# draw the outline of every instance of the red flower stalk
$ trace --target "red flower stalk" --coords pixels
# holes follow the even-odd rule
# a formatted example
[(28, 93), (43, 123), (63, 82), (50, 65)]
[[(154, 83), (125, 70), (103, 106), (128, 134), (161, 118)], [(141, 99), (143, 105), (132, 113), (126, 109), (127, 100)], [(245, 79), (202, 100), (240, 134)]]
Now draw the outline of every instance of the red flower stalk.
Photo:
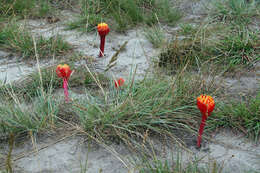
[(65, 99), (66, 102), (69, 102), (68, 89), (68, 80), (72, 72), (69, 66), (66, 64), (63, 65), (59, 64), (56, 69), (56, 72), (57, 76), (63, 79), (63, 84)]
[(124, 84), (125, 80), (122, 78), (117, 79), (119, 80), (115, 80), (115, 87), (118, 88)]
[(97, 29), (100, 36), (101, 41), (100, 42), (100, 50), (99, 57), (100, 57), (104, 56), (104, 52), (105, 40), (106, 35), (108, 34), (110, 30), (107, 24), (105, 23), (100, 23), (99, 25), (98, 23)]
[(205, 123), (206, 125), (206, 120), (213, 110), (215, 106), (215, 104), (214, 100), (211, 96), (203, 95), (204, 94), (200, 95), (197, 99), (197, 106), (199, 109), (202, 115), (202, 118), (199, 131), (197, 143), (197, 147), (201, 147), (200, 146), (202, 135), (204, 129)]

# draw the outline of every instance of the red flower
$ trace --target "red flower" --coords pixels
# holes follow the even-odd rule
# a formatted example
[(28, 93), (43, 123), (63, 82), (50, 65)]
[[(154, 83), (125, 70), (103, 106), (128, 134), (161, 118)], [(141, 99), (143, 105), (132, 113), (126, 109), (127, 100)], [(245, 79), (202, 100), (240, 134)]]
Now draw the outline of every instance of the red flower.
[(107, 24), (105, 23), (100, 23), (99, 25), (98, 23), (97, 29), (100, 36), (100, 50), (99, 57), (105, 56), (104, 55), (105, 39), (105, 37), (109, 32), (110, 30)]
[(117, 88), (123, 85), (125, 81), (123, 78), (119, 78), (118, 80), (115, 80), (115, 87)]
[(110, 30), (107, 24), (105, 23), (100, 23), (99, 25), (98, 23), (97, 29), (100, 36), (104, 36), (108, 34)]
[(59, 64), (56, 69), (56, 73), (58, 77), (67, 79), (68, 80), (72, 72), (69, 66), (66, 64), (63, 65)]
[(215, 104), (214, 100), (211, 96), (203, 95), (204, 94), (200, 95), (197, 99), (197, 106), (202, 114), (207, 114), (207, 116), (209, 116), (213, 110), (215, 106)]
[(197, 106), (199, 109), (202, 115), (202, 120), (201, 120), (199, 132), (197, 142), (197, 147), (200, 147), (201, 140), (205, 124), (206, 124), (206, 120), (209, 115), (210, 117), (210, 115), (212, 112), (215, 106), (215, 104), (214, 100), (211, 96), (203, 95), (204, 94), (200, 95), (197, 99)]
[(63, 79), (63, 86), (64, 90), (65, 100), (68, 104), (69, 101), (68, 86), (68, 80), (72, 72), (69, 66), (66, 64), (63, 65), (59, 64), (56, 69), (56, 72), (57, 76)]

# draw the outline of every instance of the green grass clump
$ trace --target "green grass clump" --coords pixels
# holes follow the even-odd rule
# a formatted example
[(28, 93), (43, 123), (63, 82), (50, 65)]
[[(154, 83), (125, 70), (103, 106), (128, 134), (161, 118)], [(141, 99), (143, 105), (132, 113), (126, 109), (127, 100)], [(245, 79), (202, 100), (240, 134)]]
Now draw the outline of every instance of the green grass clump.
[(14, 103), (10, 103), (6, 102), (4, 103), (0, 103), (0, 134), (7, 134), (12, 133), (16, 135), (25, 133), (30, 132), (36, 133), (40, 131), (49, 127), (55, 122), (55, 117), (58, 112), (58, 105), (51, 95), (47, 93), (43, 93), (39, 92), (36, 100), (30, 106), (26, 106), (20, 103), (22, 100), (13, 95)]
[(180, 12), (174, 8), (171, 7), (168, 0), (159, 1), (157, 0), (114, 0), (110, 1), (104, 0), (81, 0), (81, 12), (78, 20), (72, 22), (68, 24), (68, 29), (72, 29), (81, 28), (88, 31), (94, 30), (98, 23), (105, 21), (111, 21), (112, 25), (115, 29), (119, 31), (123, 31), (128, 28), (136, 25), (139, 23), (154, 24), (158, 22), (158, 19), (170, 25), (176, 23), (181, 17)]
[(178, 130), (178, 133), (187, 131), (192, 132), (196, 131), (200, 115), (195, 105), (197, 94), (201, 92), (201, 80), (192, 80), (189, 78), (184, 77), (176, 80), (167, 80), (163, 78), (147, 79), (141, 82), (131, 84), (130, 82), (120, 89), (116, 89), (113, 82), (107, 94), (105, 93), (104, 97), (93, 97), (89, 93), (85, 100), (80, 100), (73, 109), (76, 114), (79, 118), (80, 126), (91, 134), (101, 136), (105, 139), (108, 137), (113, 137), (129, 141), (131, 135), (141, 137), (144, 130), (149, 130), (150, 133), (163, 134), (171, 134), (174, 130)]
[(220, 38), (217, 44), (216, 43), (216, 48), (214, 52), (216, 56), (221, 55), (221, 57), (223, 57), (224, 62), (228, 63), (232, 66), (236, 65), (247, 64), (253, 63), (260, 60), (259, 51), (260, 53), (260, 46), (259, 48), (260, 42), (258, 36), (259, 33), (250, 31), (251, 30), (244, 29), (237, 31), (235, 31), (227, 35), (223, 35), (221, 39)]
[(43, 17), (52, 13), (50, 1), (48, 0), (1, 0), (0, 3), (0, 16), (5, 17), (9, 17), (18, 16), (24, 18), (28, 16), (31, 17)]
[[(0, 96), (2, 96), (6, 98), (11, 98), (12, 96), (10, 92), (11, 91), (18, 97), (27, 100), (29, 100), (34, 97), (38, 95), (39, 92), (45, 92), (52, 93), (56, 90), (54, 89), (62, 88), (62, 79), (57, 77), (56, 72), (56, 66), (51, 66), (53, 67), (41, 68), (40, 70), (40, 74), (39, 71), (33, 72), (20, 81), (16, 81), (10, 84), (3, 84), (0, 89)], [(69, 81), (69, 87), (73, 88), (74, 87), (81, 87), (92, 88), (96, 87), (95, 82), (89, 73), (84, 70), (83, 67), (78, 67), (70, 78)], [(104, 75), (100, 74), (97, 74), (97, 77), (102, 81), (102, 85), (106, 85), (107, 82), (108, 84), (108, 80)], [(73, 70), (73, 65), (70, 65)]]
[(257, 142), (259, 140), (260, 136), (260, 91), (257, 96), (255, 98), (253, 97), (249, 99), (251, 100), (238, 102), (233, 101), (217, 104), (216, 109), (216, 111), (213, 119), (208, 122), (209, 126), (210, 124), (215, 128), (224, 127), (228, 127), (239, 131), (245, 134), (249, 137), (253, 139)]
[(177, 37), (170, 43), (166, 49), (162, 51), (159, 57), (159, 66), (164, 67), (171, 70), (177, 70), (189, 63), (189, 67), (195, 68), (204, 64), (215, 63), (221, 70), (225, 69), (230, 71), (238, 66), (249, 66), (260, 60), (259, 54), (260, 52), (259, 46), (260, 42), (258, 38), (258, 31), (252, 31), (246, 27), (232, 27), (216, 23), (214, 24), (202, 26), (185, 38), (181, 40)]
[(247, 24), (251, 22), (252, 21), (252, 17), (259, 15), (260, 4), (253, 0), (248, 1), (248, 0), (218, 0), (214, 2), (213, 7), (210, 11), (211, 15), (218, 20), (221, 21), (227, 22), (231, 22), (235, 24)]
[(71, 29), (69, 30), (75, 29), (79, 29), (83, 31), (90, 31), (94, 30), (98, 23), (100, 23), (101, 19), (102, 18), (99, 10), (102, 10), (100, 9), (99, 8), (100, 3), (99, 1), (89, 0), (82, 0), (80, 1), (81, 5), (80, 14), (79, 14), (77, 19), (76, 20), (69, 23), (67, 29)]
[(182, 40), (178, 40), (178, 37), (177, 39), (172, 41), (161, 53), (159, 56), (159, 66), (162, 67), (166, 67), (166, 69), (172, 70), (176, 71), (178, 69), (182, 69), (188, 62), (192, 64), (193, 66), (196, 62), (196, 59), (201, 58), (205, 58), (202, 53), (206, 53), (209, 54), (207, 48), (206, 50), (205, 45), (200, 44), (200, 39), (195, 40), (186, 39)]
[(216, 161), (211, 161), (205, 168), (201, 166), (199, 166), (199, 161), (195, 160), (191, 162), (184, 164), (178, 153), (176, 160), (172, 161), (173, 162), (171, 165), (169, 160), (162, 161), (155, 157), (153, 160), (144, 160), (141, 166), (139, 167), (143, 167), (139, 170), (140, 172), (141, 173), (187, 173), (217, 173), (215, 172), (221, 173), (222, 171), (220, 165), (217, 164)]
[(157, 48), (162, 47), (165, 43), (166, 45), (166, 37), (163, 30), (161, 30), (163, 29), (157, 26), (152, 26), (154, 27), (149, 28), (146, 30), (145, 31), (145, 37), (152, 43), (155, 48)]
[(178, 33), (182, 35), (193, 35), (197, 32), (197, 28), (194, 26), (190, 24), (180, 24), (180, 27), (181, 29)]
[[(2, 97), (2, 101), (0, 104), (0, 134), (2, 133), (7, 134), (11, 133), (18, 134), (26, 132), (32, 131), (36, 133), (41, 130), (43, 130), (51, 125), (56, 121), (56, 117), (60, 114), (59, 108), (60, 110), (61, 106), (55, 98), (54, 95), (54, 91), (57, 89), (62, 88), (62, 79), (58, 78), (56, 74), (56, 65), (55, 67), (51, 67), (40, 69), (40, 73), (36, 72), (30, 74), (24, 79), (20, 81), (15, 82), (11, 84), (2, 85), (0, 89), (0, 96)], [(93, 88), (95, 81), (91, 79), (89, 72), (84, 71), (82, 66), (82, 68), (78, 68), (69, 79), (69, 88), (78, 87), (84, 87)], [(104, 75), (96, 74), (97, 77), (103, 82), (100, 84), (105, 86), (108, 81)], [(73, 111), (70, 106), (67, 106), (70, 111)], [(72, 70), (73, 68), (71, 64)]]
[(20, 15), (18, 14), (25, 15), (29, 13), (35, 6), (35, 0), (15, 0), (17, 1), (9, 0), (1, 0), (0, 5), (0, 14), (4, 16), (9, 15)]
[[(33, 37), (30, 32), (26, 30), (27, 29), (22, 26), (20, 26), (12, 21), (12, 22), (8, 24), (0, 30), (0, 45), (1, 45), (5, 48), (20, 53), (22, 57), (27, 59), (31, 58), (35, 56), (34, 42)], [(52, 56), (54, 54), (57, 56), (62, 55), (69, 51), (71, 47), (68, 43), (63, 40), (61, 36), (57, 36), (51, 37), (47, 39), (41, 36), (35, 39), (37, 51), (39, 58), (48, 58)]]

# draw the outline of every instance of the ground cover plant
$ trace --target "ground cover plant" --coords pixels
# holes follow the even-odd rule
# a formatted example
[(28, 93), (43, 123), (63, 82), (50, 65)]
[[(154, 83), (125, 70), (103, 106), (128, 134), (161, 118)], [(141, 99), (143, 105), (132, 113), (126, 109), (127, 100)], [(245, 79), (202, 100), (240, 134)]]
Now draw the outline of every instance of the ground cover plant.
[(240, 27), (238, 26), (234, 27), (222, 25), (223, 24), (210, 24), (211, 26), (204, 27), (204, 26), (199, 27), (196, 32), (192, 32), (192, 34), (183, 40), (179, 40), (178, 37), (174, 38), (173, 40), (165, 49), (161, 54), (159, 58), (159, 66), (163, 66), (172, 69), (180, 68), (186, 65), (186, 63), (189, 63), (191, 67), (195, 67), (199, 65), (207, 64), (207, 62), (215, 63), (217, 65), (221, 64), (222, 69), (232, 70), (234, 66), (243, 65), (248, 67), (256, 62), (260, 60), (259, 54), (260, 50), (259, 46), (260, 42), (258, 38), (259, 38), (259, 31), (254, 31), (245, 27)]
[(0, 3), (0, 16), (5, 17), (16, 16), (22, 18), (28, 17), (27, 16), (36, 18), (39, 17), (43, 17), (48, 15), (52, 12), (51, 7), (51, 1), (47, 0), (46, 1), (38, 0), (18, 0), (14, 1), (10, 0), (2, 0)]
[[(131, 86), (131, 83), (123, 89), (117, 89), (112, 82), (111, 91), (99, 98), (100, 97), (88, 96), (91, 98), (96, 98), (93, 100), (89, 99), (83, 100), (79, 100), (79, 103), (75, 103), (77, 106), (70, 108), (78, 113), (78, 116), (81, 120), (81, 124), (84, 129), (88, 131), (92, 129), (95, 126), (99, 126), (98, 130), (104, 131), (112, 128), (116, 136), (115, 130), (125, 129), (128, 132), (134, 129), (136, 130), (144, 128), (151, 128), (150, 130), (160, 132), (160, 126), (169, 129), (178, 129), (182, 126), (185, 126), (189, 129), (196, 129), (193, 127), (189, 127), (185, 125), (185, 120), (181, 120), (182, 124), (177, 125), (174, 121), (179, 118), (180, 114), (184, 117), (187, 116), (187, 122), (194, 121), (189, 118), (191, 115), (187, 113), (193, 110), (195, 118), (198, 111), (194, 105), (195, 101), (194, 100), (195, 95), (191, 94), (195, 91), (195, 89), (187, 86), (201, 85), (196, 81), (190, 81), (184, 78), (181, 78), (176, 81), (170, 81), (166, 80), (158, 82), (157, 80), (150, 79)], [(152, 99), (155, 93), (160, 98), (156, 99)], [(190, 82), (194, 83), (194, 85), (185, 85)], [(87, 109), (80, 110), (83, 106)], [(50, 89), (55, 87), (49, 86)], [(174, 111), (171, 107), (175, 107)], [(197, 87), (199, 91), (201, 88)], [(102, 84), (98, 85), (102, 87)], [(182, 94), (186, 93), (185, 96)], [(134, 110), (133, 107), (133, 103), (134, 103)], [(71, 79), (71, 84), (73, 80)]]
[(162, 28), (159, 26), (152, 26), (152, 27), (146, 30), (145, 31), (145, 37), (152, 43), (155, 48), (160, 48), (167, 44), (167, 40)]
[(71, 46), (66, 42), (59, 35), (55, 37), (45, 38), (41, 36), (37, 38), (34, 38), (31, 33), (22, 26), (20, 26), (14, 21), (12, 21), (4, 27), (0, 29), (0, 45), (2, 45), (5, 49), (9, 49), (14, 51), (21, 55), (23, 58), (28, 59), (33, 58), (35, 54), (35, 50), (34, 41), (36, 45), (36, 50), (39, 57), (42, 58), (50, 58), (50, 56), (54, 54), (58, 56), (63, 55), (67, 52), (71, 50)]
[[(198, 65), (200, 66), (209, 62), (219, 64), (226, 70), (231, 71), (239, 65), (248, 67), (260, 60), (259, 53), (260, 52), (259, 31), (257, 28), (257, 21), (260, 15), (259, 12), (260, 7), (259, 2), (255, 1), (235, 0), (224, 0), (220, 1), (214, 1), (209, 8), (209, 14), (206, 21), (196, 26), (192, 26), (189, 24), (180, 24), (181, 29), (161, 54), (159, 58), (159, 66), (163, 66), (169, 68), (170, 70), (183, 67), (187, 63), (196, 69)], [(184, 39), (179, 40), (178, 35), (185, 35)]]
[(260, 7), (259, 1), (255, 0), (250, 1), (244, 0), (223, 0), (219, 1), (214, 1), (213, 8), (210, 12), (210, 15), (217, 20), (221, 21), (222, 22), (230, 22), (236, 25), (238, 24), (242, 24), (243, 25), (251, 23), (253, 19), (259, 15), (259, 5)]
[(259, 140), (260, 128), (260, 120), (259, 122), (260, 116), (260, 92), (258, 92), (256, 97), (250, 97), (250, 99), (243, 101), (237, 102), (233, 101), (228, 103), (223, 103), (218, 106), (218, 110), (216, 114), (216, 121), (212, 120), (213, 122), (210, 124), (215, 125), (219, 127), (227, 127), (241, 132), (248, 136), (256, 142)]
[(173, 166), (171, 166), (167, 160), (164, 161), (157, 159), (155, 156), (152, 161), (149, 160), (145, 160), (144, 163), (145, 166), (144, 167), (140, 169), (140, 173), (147, 173), (145, 172), (158, 173), (162, 172), (165, 173), (195, 173), (202, 172), (200, 173), (213, 172), (211, 173), (217, 172), (221, 172), (221, 166), (217, 165), (216, 161), (211, 164), (213, 165), (208, 165), (207, 168), (202, 168), (198, 165), (198, 161), (195, 160), (195, 161), (187, 163), (188, 164), (183, 165), (182, 162), (181, 156), (178, 155), (176, 160), (175, 161), (175, 165)]
[[(36, 71), (30, 74), (25, 78), (23, 79), (10, 84), (1, 83), (0, 94), (2, 97), (7, 99), (8, 100), (12, 100), (12, 96), (13, 94), (17, 96), (18, 98), (22, 98), (28, 101), (29, 101), (43, 91), (47, 93), (53, 94), (54, 90), (55, 90), (62, 87), (62, 83), (61, 85), (62, 80), (60, 80), (56, 74), (55, 69), (56, 71), (56, 66), (53, 66), (49, 67), (44, 67), (40, 69), (40, 73)], [(86, 70), (85, 72), (83, 67), (77, 67), (77, 69), (73, 74), (70, 79), (71, 82), (70, 87), (80, 87), (93, 88), (97, 87), (94, 80), (91, 76)], [(97, 77), (102, 81), (102, 86), (106, 86), (109, 80), (102, 74), (96, 73)], [(71, 68), (74, 68), (73, 64)]]
[(170, 7), (170, 0), (164, 0), (160, 1), (156, 0), (129, 0), (131, 1), (123, 0), (114, 0), (110, 1), (104, 0), (100, 0), (96, 1), (92, 0), (82, 0), (81, 3), (80, 16), (79, 14), (78, 20), (72, 22), (68, 24), (68, 29), (74, 29), (79, 28), (89, 31), (93, 31), (97, 25), (99, 23), (106, 20), (111, 21), (113, 28), (119, 31), (125, 31), (126, 29), (136, 25), (139, 23), (145, 23), (149, 25), (153, 24), (158, 22), (158, 20), (168, 24), (175, 24), (181, 17), (180, 13), (177, 9)]
[[(149, 148), (144, 149), (142, 143), (137, 142), (145, 136), (145, 132), (149, 132), (149, 137), (157, 134), (170, 137), (175, 140), (182, 140), (174, 137), (176, 132), (181, 133), (189, 133), (196, 134), (200, 119), (200, 115), (199, 111), (196, 107), (196, 101), (197, 93), (206, 92), (211, 94), (217, 97), (216, 88), (205, 88), (202, 80), (192, 79), (187, 76), (183, 75), (176, 79), (164, 79), (160, 77), (153, 79), (148, 79), (135, 83), (128, 81), (119, 87), (116, 87), (113, 80), (108, 88), (103, 88), (102, 85), (96, 84), (102, 92), (98, 96), (88, 93), (87, 97), (75, 100), (66, 105), (63, 101), (56, 100), (51, 89), (47, 93), (38, 86), (37, 96), (32, 107), (25, 108), (20, 104), (24, 101), (13, 93), (12, 94), (13, 103), (1, 105), (1, 132), (5, 134), (13, 134), (17, 135), (33, 133), (44, 132), (50, 125), (54, 128), (63, 124), (71, 124), (76, 126), (93, 137), (106, 143), (107, 139), (114, 141), (123, 141), (130, 146), (136, 151), (142, 151), (149, 154)], [(217, 102), (218, 111), (210, 117), (206, 129), (216, 129), (220, 127), (231, 127), (239, 130), (243, 132), (247, 128), (247, 135), (255, 137), (257, 142), (259, 131), (259, 99), (257, 98), (250, 103), (249, 107), (244, 103), (220, 106)], [(143, 170), (149, 169), (152, 171), (181, 169), (183, 171), (187, 170), (196, 172), (199, 168), (195, 167), (179, 168), (172, 168), (157, 161), (154, 168), (154, 163)], [(94, 81), (99, 82), (98, 76)]]

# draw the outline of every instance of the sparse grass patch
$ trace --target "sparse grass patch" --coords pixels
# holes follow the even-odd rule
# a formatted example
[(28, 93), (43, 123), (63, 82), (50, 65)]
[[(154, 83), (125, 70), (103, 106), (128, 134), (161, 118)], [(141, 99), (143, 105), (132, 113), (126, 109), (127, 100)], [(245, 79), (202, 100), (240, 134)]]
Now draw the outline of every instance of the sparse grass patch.
[(200, 66), (207, 63), (214, 63), (223, 69), (231, 70), (238, 66), (248, 65), (249, 66), (255, 62), (260, 60), (259, 54), (260, 50), (259, 46), (260, 42), (258, 38), (259, 34), (258, 31), (252, 31), (245, 27), (232, 27), (219, 24), (214, 24), (210, 25), (201, 26), (197, 31), (193, 33), (189, 36), (181, 40), (179, 40), (177, 36), (168, 46), (165, 50), (163, 50), (159, 57), (159, 65), (167, 68), (170, 70), (175, 70), (180, 68), (189, 63), (190, 67)]
[[(31, 58), (35, 56), (34, 43), (32, 34), (28, 31), (22, 26), (20, 26), (13, 21), (12, 21), (4, 27), (5, 28), (0, 29), (0, 45), (8, 49), (12, 49), (12, 51), (15, 51), (21, 54), (22, 57), (27, 59)], [(41, 36), (35, 40), (36, 42), (37, 52), (40, 58), (48, 58), (54, 54), (57, 56), (65, 54), (67, 52), (72, 49), (70, 45), (62, 39), (62, 37), (58, 35), (59, 36), (54, 36), (47, 39)]]
[(176, 157), (176, 161), (175, 159), (172, 164), (167, 160), (163, 161), (158, 159), (155, 157), (152, 161), (150, 160), (145, 160), (143, 164), (141, 165), (145, 168), (141, 168), (139, 173), (214, 173), (218, 172), (221, 173), (222, 171), (219, 165), (217, 165), (216, 161), (211, 161), (213, 162), (208, 164), (206, 168), (199, 166), (199, 161), (194, 161), (187, 163), (184, 165), (181, 159), (181, 156), (177, 155)]
[(111, 0), (113, 1), (99, 0), (96, 1), (92, 0), (81, 0), (81, 13), (78, 20), (72, 22), (68, 24), (68, 29), (84, 28), (83, 29), (87, 27), (87, 31), (91, 31), (94, 30), (98, 23), (108, 20), (114, 23), (115, 29), (119, 31), (123, 31), (128, 28), (143, 22), (149, 24), (156, 24), (158, 19), (168, 24), (175, 24), (181, 17), (180, 12), (176, 9), (171, 7), (169, 0), (158, 1), (160, 0)]
[[(14, 82), (14, 83), (1, 86), (0, 91), (0, 96), (6, 97), (7, 98), (11, 98), (10, 91), (12, 91), (17, 97), (22, 98), (26, 100), (30, 99), (33, 97), (37, 96), (40, 91), (49, 92), (47, 93), (53, 94), (54, 89), (62, 88), (62, 80), (56, 76), (56, 66), (51, 66), (53, 67), (49, 67), (40, 69), (41, 76), (38, 71), (34, 72), (30, 74), (22, 80)], [(69, 86), (73, 88), (74, 87), (86, 87), (91, 88), (96, 87), (95, 82), (89, 73), (84, 70), (83, 67), (78, 67), (70, 78), (69, 81)], [(108, 80), (105, 76), (101, 74), (97, 74), (97, 77), (100, 78), (100, 82), (101, 80), (103, 86), (107, 85), (108, 81)], [(70, 65), (72, 68), (73, 69), (73, 65)]]
[(161, 53), (159, 57), (159, 65), (160, 67), (164, 67), (168, 70), (173, 71), (171, 70), (175, 71), (184, 67), (188, 62), (193, 65), (196, 65), (193, 63), (196, 63), (196, 59), (201, 58), (205, 58), (202, 53), (204, 49), (205, 50), (205, 54), (208, 50), (204, 47), (205, 45), (200, 45), (200, 39), (196, 40), (188, 40), (190, 39), (179, 40), (177, 38), (171, 42)]
[(223, 103), (218, 104), (216, 107), (216, 111), (214, 115), (210, 118), (209, 119), (208, 124), (214, 128), (224, 127), (228, 127), (239, 131), (243, 133), (249, 137), (255, 140), (255, 142), (259, 141), (260, 137), (260, 91), (256, 97), (252, 97), (247, 101), (236, 102), (234, 101), (230, 101)]
[[(162, 134), (171, 134), (175, 129), (179, 133), (188, 131), (189, 132), (195, 132), (197, 128), (197, 122), (199, 119), (200, 115), (195, 105), (195, 98), (197, 97), (197, 93), (200, 93), (203, 85), (200, 80), (193, 80), (187, 77), (180, 77), (180, 79), (172, 80), (158, 77), (160, 78), (148, 79), (141, 82), (131, 84), (131, 81), (123, 88), (119, 89), (115, 89), (113, 81), (112, 86), (104, 97), (94, 97), (89, 94), (84, 100), (79, 100), (79, 102), (74, 104), (74, 111), (79, 118), (80, 125), (89, 133), (95, 136), (101, 136), (104, 140), (109, 137), (122, 139), (124, 141), (132, 141), (131, 136), (141, 137), (144, 131), (147, 130), (151, 133)], [(208, 88), (206, 92), (213, 92), (213, 88)]]
[(1, 0), (0, 3), (0, 16), (4, 17), (17, 16), (22, 17), (20, 18), (31, 17), (43, 17), (47, 15), (50, 15), (53, 11), (50, 9), (52, 8), (50, 2), (50, 0)]
[(260, 60), (259, 54), (260, 52), (260, 48), (259, 33), (255, 32), (253, 32), (244, 28), (241, 30), (233, 30), (233, 32), (227, 35), (222, 35), (222, 38), (217, 42), (215, 51), (213, 52), (217, 55), (221, 55), (222, 56), (225, 63), (229, 63), (231, 66), (245, 64), (249, 64)]
[(180, 24), (181, 30), (177, 33), (184, 35), (194, 35), (195, 33), (198, 29), (194, 26), (191, 24)]
[(226, 22), (230, 22), (234, 24), (247, 24), (251, 22), (252, 18), (253, 17), (259, 15), (260, 4), (256, 1), (254, 0), (219, 0), (215, 1), (214, 2), (213, 7), (210, 11), (211, 15), (216, 19), (220, 21)]
[(155, 48), (164, 47), (162, 46), (166, 44), (166, 41), (167, 43), (166, 37), (162, 28), (158, 26), (152, 26), (152, 27), (145, 30), (145, 37), (152, 43)]
[(31, 104), (33, 105), (26, 106), (20, 103), (24, 100), (18, 98), (13, 94), (14, 103), (10, 103), (6, 102), (5, 103), (1, 103), (0, 108), (0, 134), (7, 134), (12, 133), (17, 135), (18, 134), (30, 132), (36, 133), (48, 127), (55, 122), (55, 117), (58, 111), (58, 105), (55, 100), (53, 100), (51, 95), (47, 93), (41, 93), (39, 90), (37, 99)]
[(100, 13), (102, 12), (100, 8), (100, 3), (99, 1), (91, 0), (81, 0), (79, 1), (81, 5), (79, 6), (81, 7), (79, 16), (78, 17), (76, 20), (69, 23), (67, 29), (71, 29), (69, 30), (75, 29), (79, 29), (82, 31), (94, 31), (98, 23), (100, 23), (102, 19), (102, 17)]
[(10, 0), (2, 0), (0, 3), (0, 13), (2, 16), (13, 15), (25, 15), (29, 13), (34, 8), (35, 4), (35, 0), (18, 0), (14, 1)]

